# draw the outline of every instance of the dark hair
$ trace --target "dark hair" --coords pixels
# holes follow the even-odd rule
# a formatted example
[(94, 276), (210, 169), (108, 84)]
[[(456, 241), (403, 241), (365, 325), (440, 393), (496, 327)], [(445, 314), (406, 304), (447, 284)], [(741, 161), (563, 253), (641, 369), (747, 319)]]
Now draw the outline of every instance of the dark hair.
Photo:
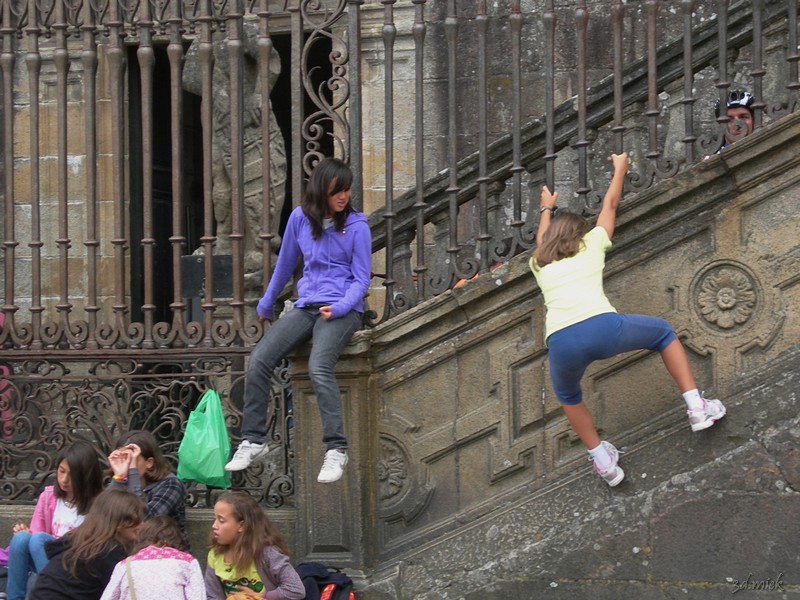
[(137, 540), (133, 551), (135, 552), (149, 546), (165, 547), (169, 547), (184, 551), (186, 549), (182, 535), (175, 522), (172, 518), (166, 515), (157, 515), (145, 521), (137, 533)]
[(122, 435), (117, 442), (116, 447), (118, 449), (130, 444), (135, 444), (139, 446), (141, 450), (141, 456), (145, 459), (153, 458), (153, 466), (148, 469), (146, 473), (140, 473), (140, 477), (146, 478), (146, 481), (150, 483), (161, 480), (173, 471), (166, 460), (154, 436), (151, 432), (142, 430), (132, 430), (126, 434)]
[(537, 240), (537, 248), (534, 255), (534, 268), (538, 269), (556, 261), (573, 256), (580, 250), (583, 236), (590, 231), (590, 226), (587, 220), (580, 215), (564, 211), (554, 216), (549, 226), (543, 235), (541, 240)]
[[(90, 443), (78, 440), (62, 451), (58, 457), (56, 464), (57, 470), (63, 461), (67, 461), (70, 471), (70, 476), (73, 498), (78, 514), (87, 515), (93, 501), (103, 489), (103, 471), (97, 451)], [(56, 498), (65, 499), (64, 491), (60, 489), (57, 479), (53, 489)]]
[(277, 528), (250, 494), (238, 491), (223, 492), (217, 499), (217, 503), (225, 503), (231, 506), (233, 518), (243, 524), (243, 531), (230, 546), (223, 546), (211, 538), (211, 551), (218, 553), (222, 553), (230, 549), (231, 562), (235, 567), (237, 571), (244, 571), (256, 558), (261, 556), (265, 547), (274, 546), (284, 554), (289, 556), (289, 550), (282, 536)]
[(123, 489), (108, 488), (98, 495), (82, 524), (65, 535), (70, 544), (61, 559), (62, 565), (73, 577), (78, 577), (77, 568), (79, 561), (84, 561), (88, 572), (92, 575), (91, 560), (115, 546), (123, 547), (128, 552), (130, 543), (118, 533), (123, 528), (135, 526), (141, 523), (145, 512), (145, 504), (143, 499), (131, 492)]
[[(317, 164), (312, 173), (301, 201), (301, 207), (311, 226), (313, 239), (319, 239), (323, 231), (323, 219), (328, 207), (328, 196), (350, 189), (352, 185), (353, 175), (349, 166), (341, 160), (334, 158), (325, 158)], [(337, 231), (343, 231), (347, 217), (354, 210), (349, 202), (344, 210), (333, 215), (334, 225)], [(329, 187), (333, 181), (333, 188), (329, 191)]]

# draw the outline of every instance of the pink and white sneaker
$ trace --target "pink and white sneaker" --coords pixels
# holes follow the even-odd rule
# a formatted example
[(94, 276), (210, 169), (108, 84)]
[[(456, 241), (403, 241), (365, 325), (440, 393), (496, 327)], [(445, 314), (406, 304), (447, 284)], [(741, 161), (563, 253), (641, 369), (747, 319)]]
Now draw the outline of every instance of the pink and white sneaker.
[(614, 445), (606, 441), (601, 441), (601, 445), (605, 448), (611, 458), (611, 464), (601, 471), (596, 464), (594, 465), (596, 473), (611, 487), (617, 486), (624, 478), (624, 470), (618, 466), (619, 452)]
[(708, 399), (703, 398), (704, 402), (703, 406), (700, 410), (687, 411), (692, 431), (695, 432), (704, 430), (712, 426), (718, 421), (724, 417), (726, 413), (726, 409), (719, 399)]

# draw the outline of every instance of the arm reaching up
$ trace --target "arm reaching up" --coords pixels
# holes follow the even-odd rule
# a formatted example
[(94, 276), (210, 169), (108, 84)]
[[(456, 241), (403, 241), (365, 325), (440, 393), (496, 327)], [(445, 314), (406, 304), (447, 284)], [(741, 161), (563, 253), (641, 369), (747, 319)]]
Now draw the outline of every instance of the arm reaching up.
[(536, 238), (536, 244), (541, 243), (542, 238), (549, 226), (555, 210), (558, 193), (552, 193), (546, 185), (542, 187), (540, 199), (540, 215)]
[(610, 239), (613, 235), (615, 224), (616, 212), (622, 193), (622, 189), (625, 175), (628, 170), (628, 154), (624, 152), (620, 154), (612, 154), (611, 158), (614, 169), (613, 176), (603, 200), (602, 208), (597, 220), (597, 225), (605, 229)]

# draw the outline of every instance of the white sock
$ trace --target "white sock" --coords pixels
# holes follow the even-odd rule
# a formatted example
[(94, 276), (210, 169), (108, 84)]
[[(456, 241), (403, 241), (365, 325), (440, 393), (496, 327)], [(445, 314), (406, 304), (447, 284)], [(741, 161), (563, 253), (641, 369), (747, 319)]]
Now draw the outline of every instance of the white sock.
[(602, 443), (595, 448), (588, 451), (597, 468), (604, 471), (612, 463), (612, 459)]
[(686, 404), (689, 411), (697, 411), (703, 409), (705, 402), (697, 389), (692, 389), (682, 394), (684, 400)]

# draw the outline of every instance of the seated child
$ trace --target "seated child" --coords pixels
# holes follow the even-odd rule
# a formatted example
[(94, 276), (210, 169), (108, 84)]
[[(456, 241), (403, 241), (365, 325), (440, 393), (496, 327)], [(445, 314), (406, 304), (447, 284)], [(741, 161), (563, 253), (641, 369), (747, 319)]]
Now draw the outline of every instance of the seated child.
[(130, 600), (135, 595), (136, 600), (159, 600), (165, 598), (172, 600), (205, 600), (206, 594), (202, 571), (197, 560), (190, 554), (184, 552), (184, 543), (179, 529), (171, 518), (161, 515), (145, 521), (138, 532), (135, 553), (117, 565), (100, 600)]
[(40, 573), (30, 596), (37, 600), (99, 600), (117, 563), (126, 557), (134, 542), (145, 512), (144, 501), (134, 494), (125, 490), (108, 489), (98, 495), (81, 525), (64, 536), (47, 543), (45, 549), (50, 560)]
[(212, 526), (211, 545), (205, 577), (208, 600), (223, 600), (235, 594), (249, 598), (266, 598), (270, 600), (302, 600), (305, 596), (305, 589), (299, 576), (289, 561), (287, 547), (280, 533), (255, 500), (249, 494), (242, 492), (224, 492), (218, 499), (214, 507), (214, 521)]
[(24, 600), (30, 573), (39, 573), (49, 561), (44, 549), (45, 543), (67, 533), (82, 523), (94, 499), (103, 489), (102, 469), (98, 454), (91, 444), (77, 440), (62, 452), (55, 463), (57, 468), (55, 485), (45, 487), (38, 499), (30, 524), (18, 523), (13, 527), (13, 535), (9, 547), (8, 577), (6, 591), (9, 600)]

